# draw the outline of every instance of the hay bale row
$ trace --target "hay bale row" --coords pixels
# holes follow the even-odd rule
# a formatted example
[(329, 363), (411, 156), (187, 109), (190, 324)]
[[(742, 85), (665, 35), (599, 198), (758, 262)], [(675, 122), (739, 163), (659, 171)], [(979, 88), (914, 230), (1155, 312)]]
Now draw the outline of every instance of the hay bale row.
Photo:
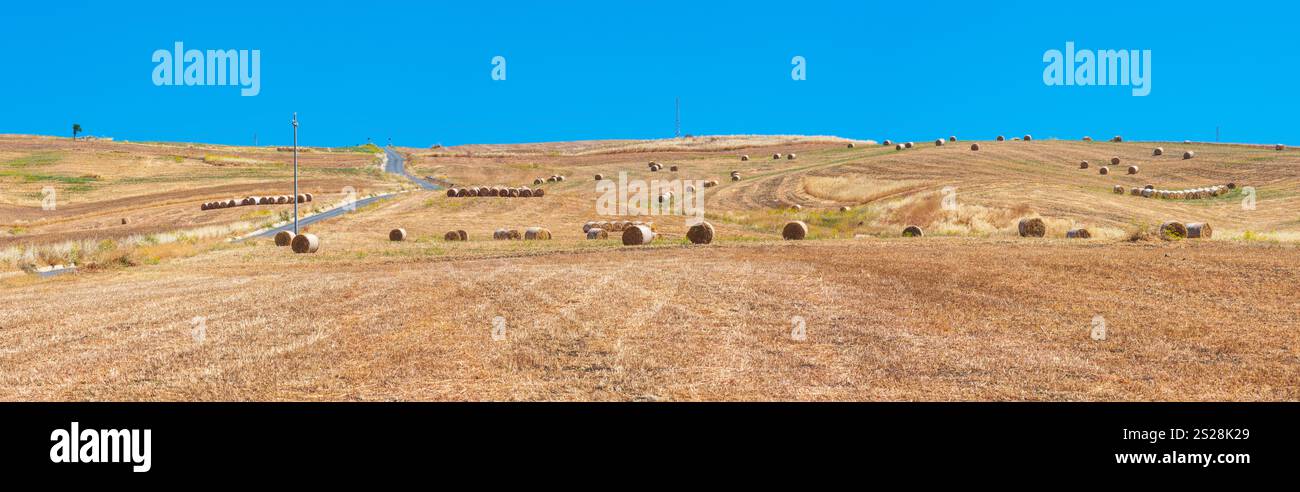
[(523, 239), (528, 240), (548, 240), (552, 239), (552, 235), (549, 229), (541, 227), (527, 227), (525, 230)]
[[(493, 186), (491, 187), (474, 187), (455, 187), (447, 189), (446, 194), (449, 197), (540, 197), (545, 196), (545, 190), (541, 188)], [(597, 179), (602, 178), (598, 174)]]
[(1210, 239), (1213, 235), (1213, 228), (1207, 223), (1201, 222), (1184, 224), (1177, 221), (1167, 221), (1162, 223), (1157, 232), (1161, 239), (1173, 241), (1173, 240), (1190, 239)]
[(653, 222), (629, 221), (615, 220), (617, 221), (591, 221), (584, 223), (582, 229), (584, 233), (589, 233), (594, 229), (600, 229), (608, 232), (612, 232), (616, 233), (625, 231), (627, 228), (637, 226), (647, 226), (652, 231), (656, 230)]
[(1085, 228), (1077, 228), (1066, 231), (1066, 237), (1074, 239), (1087, 239), (1091, 238), (1090, 232)]
[(1168, 190), (1148, 188), (1149, 193), (1143, 193), (1142, 196), (1150, 198), (1173, 199), (1202, 199), (1220, 196), (1228, 193), (1231, 189), (1235, 188), (1235, 183), (1231, 183), (1226, 185), (1218, 185), (1198, 188), (1177, 190)]
[(293, 196), (289, 195), (271, 196), (250, 196), (238, 199), (228, 199), (202, 203), (199, 208), (203, 211), (245, 206), (285, 204), (312, 202), (313, 198), (312, 193), (306, 193)]
[(520, 240), (522, 237), (518, 230), (501, 228), (493, 232), (493, 240)]

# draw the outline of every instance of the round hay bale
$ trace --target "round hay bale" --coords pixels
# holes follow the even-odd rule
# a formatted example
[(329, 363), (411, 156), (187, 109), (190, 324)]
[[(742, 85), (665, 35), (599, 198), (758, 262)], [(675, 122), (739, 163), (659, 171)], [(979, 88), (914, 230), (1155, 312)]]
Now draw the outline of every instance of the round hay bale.
[(258, 202), (259, 205), (262, 205), (273, 204), (274, 202), (273, 198), (264, 196), (263, 197), (259, 197)]
[(530, 227), (525, 230), (524, 237), (525, 240), (550, 240), (552, 237), (551, 233), (548, 228), (536, 227)]
[(731, 176), (731, 180), (733, 181), (737, 181), (741, 180), (741, 177), (738, 175), (734, 174)]
[(751, 158), (747, 155), (741, 155), (741, 161), (749, 161), (750, 159)]
[(780, 153), (774, 153), (773, 156), (773, 160), (780, 160), (782, 156), (781, 155)]
[(950, 142), (958, 142), (957, 137), (953, 136), (948, 137), (948, 138)]
[(1153, 156), (1159, 156), (1163, 155), (1164, 151), (1165, 150), (1161, 147), (1156, 147), (1153, 151)]
[(1115, 165), (1116, 166), (1120, 165), (1121, 161), (1121, 159), (1117, 156), (1111, 158), (1111, 165)]
[(467, 189), (465, 188), (457, 188), (456, 191), (456, 196), (459, 197), (466, 197), (470, 196)]
[(596, 181), (600, 181), (604, 179), (603, 175), (601, 174), (595, 174), (594, 179)]
[(790, 206), (790, 210), (797, 211), (801, 211), (802, 209), (801, 205), (797, 204), (794, 204)]
[(1024, 141), (1032, 141), (1033, 137), (1030, 135), (1026, 134), (1023, 138)]
[(643, 225), (632, 225), (623, 230), (622, 237), (622, 244), (626, 246), (635, 245), (643, 245), (648, 244), (654, 239), (655, 234), (650, 227)]
[[(505, 239), (505, 229), (498, 229), (493, 232), (493, 240), (501, 240)], [(450, 240), (449, 236), (444, 236), (449, 240)]]
[(1117, 135), (1112, 138), (1112, 142), (1117, 143), (1121, 143), (1124, 141), (1123, 140), (1122, 136)]
[(1036, 218), (1027, 218), (1019, 220), (1018, 229), (1019, 235), (1022, 237), (1044, 237), (1046, 233), (1046, 226), (1043, 219), (1034, 217)]
[(1001, 135), (999, 135), (996, 137), (996, 141), (1000, 142), (1005, 141), (1005, 137)]
[(715, 232), (713, 226), (707, 222), (701, 222), (690, 227), (687, 232), (687, 238), (694, 244), (709, 244), (713, 241)]
[[(231, 199), (226, 202), (226, 207), (230, 208), (238, 206), (237, 202), (235, 200)], [(287, 196), (286, 198), (286, 202), (290, 202), (291, 201)]]
[(789, 160), (794, 160), (797, 158), (796, 154), (792, 153), (790, 153), (785, 157)]
[(285, 246), (289, 246), (293, 238), (293, 234), (288, 231), (278, 231), (274, 237), (274, 241), (275, 245), (280, 247)]
[(478, 188), (474, 187), (470, 187), (465, 189), (465, 196), (470, 197), (475, 197), (479, 196)]
[(315, 253), (319, 250), (320, 242), (319, 238), (313, 234), (299, 234), (292, 239), (290, 246), (293, 252), (298, 254), (311, 253)]
[(1130, 187), (1130, 195), (1135, 196), (1139, 196), (1141, 193), (1141, 189), (1136, 187), (1132, 187), (1131, 189)]
[(585, 231), (586, 237), (589, 240), (604, 239), (608, 239), (608, 233), (605, 229), (597, 228), (592, 228), (592, 229)]
[(1102, 166), (1098, 168), (1098, 170), (1100, 175), (1107, 175), (1108, 173), (1108, 167), (1104, 166)]
[(1082, 140), (1086, 142), (1091, 142), (1092, 140), (1093, 139), (1089, 136), (1084, 136)]
[(209, 204), (207, 203), (202, 203), (200, 206), (201, 211), (205, 211), (209, 209)]
[(1138, 174), (1139, 170), (1138, 166), (1133, 165), (1129, 165), (1127, 169), (1127, 174), (1132, 175)]
[(904, 147), (908, 149), (914, 148), (915, 145), (914, 142), (904, 142)]
[(468, 239), (468, 235), (466, 231), (462, 230), (457, 230), (456, 232), (459, 238), (459, 240), (463, 241), (467, 241)]
[(662, 170), (662, 166), (656, 164), (656, 165), (650, 167), (650, 171), (653, 172), (658, 172), (661, 168)]
[(129, 223), (129, 219), (124, 217), (120, 219), (121, 226), (122, 225), (128, 225)]
[(945, 142), (943, 139), (936, 139), (935, 142), (935, 146), (943, 146)]
[(1192, 239), (1200, 238), (1207, 239), (1212, 238), (1213, 232), (1212, 227), (1207, 223), (1186, 223), (1187, 233), (1187, 238)]
[(1159, 232), (1160, 237), (1165, 240), (1180, 240), (1186, 238), (1188, 232), (1187, 228), (1183, 223), (1175, 221), (1168, 221), (1161, 224)]
[(849, 142), (846, 147), (850, 149), (855, 148), (855, 144), (851, 142)]
[[(449, 231), (444, 234), (444, 240), (449, 241), (459, 241), (461, 240), (460, 236), (457, 231)], [(494, 233), (494, 239), (498, 238), (497, 233)]]
[(782, 238), (788, 240), (801, 240), (805, 239), (808, 233), (808, 225), (802, 221), (790, 221), (785, 224), (782, 230)]
[(980, 149), (980, 147), (978, 143), (974, 143), (970, 146), (970, 150), (973, 151), (979, 151)]
[(894, 144), (891, 140), (887, 139), (885, 139), (882, 143), (881, 145), (886, 147)]
[(448, 188), (446, 192), (446, 196), (449, 197), (454, 197), (458, 196), (458, 189), (454, 188)]
[(539, 188), (532, 191), (532, 197), (543, 197), (546, 193), (544, 189)]
[(1123, 194), (1124, 192), (1124, 187), (1120, 185), (1114, 185), (1113, 190), (1114, 194)]
[(314, 195), (311, 193), (305, 193), (305, 195), (307, 202), (312, 202), (314, 198)]
[(902, 233), (902, 237), (923, 237), (923, 232), (921, 228), (915, 225), (909, 225), (903, 229)]
[(648, 163), (648, 167), (652, 168), (655, 167), (659, 165), (656, 161), (651, 161)]
[(403, 228), (396, 228), (391, 230), (388, 236), (390, 241), (404, 241), (407, 236), (407, 231)]
[(1147, 198), (1152, 198), (1154, 195), (1154, 190), (1153, 190), (1149, 188), (1145, 188), (1140, 191), (1142, 197)]
[(276, 204), (283, 204), (288, 203), (288, 197), (284, 196), (277, 196), (276, 199)]
[(841, 206), (839, 209), (840, 212), (847, 212), (851, 211), (851, 208), (848, 206)]
[(1227, 189), (1232, 190), (1233, 190), (1237, 187), (1236, 186), (1235, 182), (1230, 182), (1226, 184)]
[[(546, 181), (549, 182), (554, 182), (558, 181), (557, 176), (553, 175), (549, 177), (548, 177)], [(537, 184), (542, 184), (540, 183), (534, 183)]]
[(296, 198), (297, 199), (297, 203), (305, 203), (307, 202), (306, 195), (302, 194), (298, 194)]
[(1088, 169), (1089, 167), (1089, 162), (1087, 161), (1081, 161), (1080, 166), (1079, 164), (1079, 169)]
[(894, 146), (897, 152), (898, 151), (904, 150), (905, 147), (904, 144), (898, 144)]
[(521, 187), (518, 192), (518, 197), (532, 197), (534, 191), (529, 188), (525, 187)]
[(509, 188), (507, 194), (508, 197), (517, 197), (521, 196), (521, 189), (519, 188)]
[(678, 166), (675, 165), (670, 167), (670, 171), (673, 172), (678, 172)]
[(1067, 231), (1066, 236), (1067, 238), (1080, 239), (1087, 239), (1091, 238), (1090, 232), (1085, 228), (1075, 228)]
[(1191, 159), (1195, 157), (1195, 152), (1193, 151), (1185, 151), (1183, 155), (1183, 160)]
[(593, 221), (590, 221), (583, 224), (582, 229), (584, 233), (588, 232), (590, 229), (598, 227), (597, 226), (597, 222)]
[(1275, 146), (1275, 150), (1277, 151), (1281, 151), (1285, 150), (1285, 146), (1282, 144), (1278, 144)]

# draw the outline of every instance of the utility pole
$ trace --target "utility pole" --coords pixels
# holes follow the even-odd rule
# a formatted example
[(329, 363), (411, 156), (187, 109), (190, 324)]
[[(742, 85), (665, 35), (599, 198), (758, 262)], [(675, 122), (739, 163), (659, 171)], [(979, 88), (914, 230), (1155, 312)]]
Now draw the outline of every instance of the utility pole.
[(675, 138), (681, 138), (680, 105), (680, 97), (675, 97)]
[(298, 176), (297, 145), (297, 139), (298, 121), (296, 117), (296, 112), (294, 112), (292, 120), (293, 132), (293, 155), (294, 177), (294, 193), (293, 197), (294, 205), (294, 234), (295, 238), (299, 234), (298, 221)]

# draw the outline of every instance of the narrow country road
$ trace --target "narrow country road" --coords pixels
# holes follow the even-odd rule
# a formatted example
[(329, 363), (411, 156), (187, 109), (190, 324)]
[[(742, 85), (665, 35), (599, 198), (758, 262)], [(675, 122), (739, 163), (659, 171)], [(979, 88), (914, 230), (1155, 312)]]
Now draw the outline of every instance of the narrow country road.
[[(385, 149), (387, 160), (384, 168), (385, 172), (402, 175), (426, 190), (436, 190), (442, 187), (410, 174), (406, 171), (404, 158), (390, 146)], [(299, 218), (298, 223), (299, 228), (342, 215), (374, 202), (389, 198), (395, 195), (371, 197), (356, 201), (354, 206), (348, 207), (340, 207), (312, 216)], [(293, 232), (293, 223), (291, 222), (282, 226), (270, 229), (244, 238), (245, 239), (271, 237), (281, 231)]]

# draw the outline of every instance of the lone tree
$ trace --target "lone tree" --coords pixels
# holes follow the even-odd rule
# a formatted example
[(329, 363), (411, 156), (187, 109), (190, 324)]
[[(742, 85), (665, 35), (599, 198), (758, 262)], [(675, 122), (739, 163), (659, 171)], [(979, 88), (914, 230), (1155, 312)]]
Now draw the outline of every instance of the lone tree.
[(82, 128), (79, 124), (75, 123), (72, 125), (73, 139), (75, 140), (80, 132), (82, 132)]

